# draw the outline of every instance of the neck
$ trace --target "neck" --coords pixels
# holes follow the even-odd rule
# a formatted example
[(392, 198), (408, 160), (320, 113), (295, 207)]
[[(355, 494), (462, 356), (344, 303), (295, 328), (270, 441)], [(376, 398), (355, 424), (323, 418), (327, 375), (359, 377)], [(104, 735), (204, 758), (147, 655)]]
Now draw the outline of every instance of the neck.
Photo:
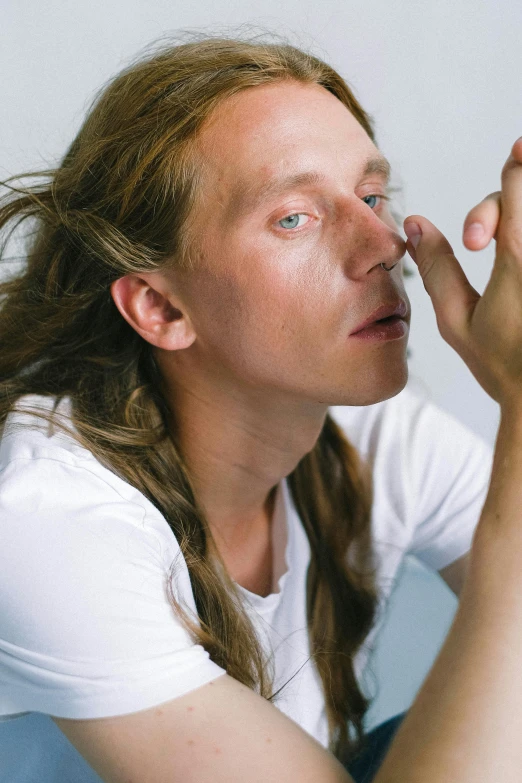
[(244, 551), (248, 544), (267, 536), (271, 521), (275, 491), (281, 480), (292, 472), (304, 455), (312, 450), (320, 434), (328, 409), (327, 405), (307, 401), (298, 403), (281, 395), (275, 401), (264, 391), (254, 390), (240, 394), (211, 378), (206, 385), (200, 374), (187, 381), (183, 373), (168, 366), (165, 371), (168, 404), (172, 412), (171, 423), (190, 473), (198, 503), (204, 511), (217, 546), (232, 557), (235, 551)]

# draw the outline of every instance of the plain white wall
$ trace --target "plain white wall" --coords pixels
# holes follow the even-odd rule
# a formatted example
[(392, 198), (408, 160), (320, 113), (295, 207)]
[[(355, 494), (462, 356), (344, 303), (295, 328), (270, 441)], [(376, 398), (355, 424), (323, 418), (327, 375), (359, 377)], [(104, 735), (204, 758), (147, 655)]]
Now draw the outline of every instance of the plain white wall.
[[(495, 243), (478, 254), (465, 250), (460, 239), (466, 212), (490, 192), (500, 188), (500, 171), (514, 141), (522, 134), (522, 46), (522, 5), (518, 2), (454, 2), (439, 0), (394, 3), (389, 0), (357, 1), (266, 0), (263, 4), (225, 0), (200, 0), (197, 4), (176, 0), (83, 0), (76, 3), (54, 0), (4, 0), (1, 9), (0, 44), (0, 177), (55, 165), (73, 138), (96, 91), (148, 42), (186, 27), (212, 32), (246, 23), (277, 31), (331, 63), (349, 82), (364, 107), (375, 119), (378, 145), (394, 165), (394, 184), (404, 187), (398, 206), (404, 216), (417, 212), (429, 218), (447, 235), (473, 286), (482, 293), (493, 265)], [(451, 621), (456, 602), (449, 590), (432, 573), (408, 561), (394, 596), (391, 612), (373, 666), (382, 691), (372, 708), (367, 725), (373, 725), (408, 706), (425, 675)], [(412, 306), (410, 373), (430, 397), (493, 445), (498, 425), (498, 407), (483, 391), (460, 358), (439, 336), (431, 303), (412, 261), (406, 262), (416, 275), (405, 282)], [(40, 779), (54, 783), (52, 769), (65, 762), (59, 749), (63, 739), (48, 720), (43, 722), (48, 766), (44, 772), (42, 755), (22, 769), (20, 758), (36, 747), (29, 725), (42, 715), (4, 725), (0, 743), (11, 748), (9, 780), (27, 783), (36, 768)], [(81, 764), (78, 754), (66, 763)], [(84, 780), (77, 770), (73, 778)]]
[[(476, 254), (461, 245), (462, 225), (468, 210), (490, 192), (500, 188), (500, 171), (514, 141), (522, 134), (522, 46), (522, 3), (437, 0), (395, 3), (385, 0), (364, 3), (347, 0), (285, 0), (245, 1), (201, 0), (196, 4), (183, 0), (94, 0), (73, 3), (59, 0), (3, 0), (0, 33), (0, 106), (3, 114), (0, 129), (0, 177), (55, 164), (73, 138), (96, 91), (146, 44), (164, 35), (186, 27), (212, 31), (247, 23), (278, 31), (327, 60), (343, 74), (376, 122), (377, 143), (393, 164), (395, 184), (403, 185), (403, 195), (398, 204), (404, 216), (414, 213), (426, 215), (447, 235), (473, 286), (482, 293), (491, 273), (495, 244)], [(405, 283), (412, 305), (410, 371), (433, 399), (493, 445), (498, 425), (498, 407), (480, 387), (460, 358), (439, 336), (432, 305), (412, 261), (407, 259), (416, 276)]]

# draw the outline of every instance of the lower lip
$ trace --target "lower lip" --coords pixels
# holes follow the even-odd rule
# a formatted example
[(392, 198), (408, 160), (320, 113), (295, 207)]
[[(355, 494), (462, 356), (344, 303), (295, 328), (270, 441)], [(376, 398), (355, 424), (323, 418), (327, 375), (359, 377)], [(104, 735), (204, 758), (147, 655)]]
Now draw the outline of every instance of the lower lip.
[(355, 333), (349, 336), (356, 338), (374, 340), (391, 340), (400, 338), (406, 335), (408, 330), (406, 322), (397, 316), (395, 316), (383, 321), (374, 323)]

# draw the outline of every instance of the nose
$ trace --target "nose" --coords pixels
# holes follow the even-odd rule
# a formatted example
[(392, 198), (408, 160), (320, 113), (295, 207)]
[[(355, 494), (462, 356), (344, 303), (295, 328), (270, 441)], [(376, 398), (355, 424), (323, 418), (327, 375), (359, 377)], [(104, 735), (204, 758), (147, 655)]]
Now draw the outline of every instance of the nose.
[(358, 203), (349, 205), (350, 214), (346, 218), (348, 225), (345, 225), (345, 241), (348, 245), (351, 265), (361, 273), (367, 272), (383, 263), (388, 268), (396, 265), (406, 255), (406, 241), (400, 236), (396, 223), (388, 213), (379, 215), (368, 207), (366, 203), (357, 198)]

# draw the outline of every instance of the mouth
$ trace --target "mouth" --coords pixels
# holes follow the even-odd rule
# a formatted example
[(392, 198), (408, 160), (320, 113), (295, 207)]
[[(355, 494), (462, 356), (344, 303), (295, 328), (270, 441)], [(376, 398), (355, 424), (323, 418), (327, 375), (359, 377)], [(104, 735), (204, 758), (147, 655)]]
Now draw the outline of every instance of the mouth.
[(396, 322), (400, 320), (405, 320), (403, 319), (402, 319), (398, 316), (391, 316), (378, 320), (374, 322), (375, 324)]
[(391, 325), (405, 320), (408, 314), (408, 308), (405, 300), (400, 300), (389, 304), (381, 306), (375, 311), (350, 334), (352, 335), (363, 330), (369, 326), (376, 324)]
[(406, 319), (396, 316), (392, 316), (376, 321), (359, 330), (352, 335), (355, 340), (369, 340), (388, 341), (406, 337), (408, 333), (408, 327)]

